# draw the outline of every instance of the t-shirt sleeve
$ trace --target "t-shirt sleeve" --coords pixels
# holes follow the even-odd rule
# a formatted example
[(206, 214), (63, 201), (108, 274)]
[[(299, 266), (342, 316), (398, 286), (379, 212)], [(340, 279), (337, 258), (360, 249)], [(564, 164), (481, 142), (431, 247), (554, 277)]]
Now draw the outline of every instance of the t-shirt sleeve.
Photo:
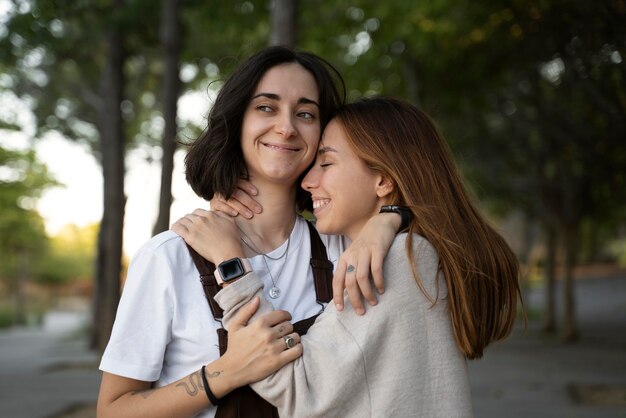
[(113, 374), (144, 381), (156, 381), (160, 376), (166, 347), (171, 339), (171, 327), (173, 315), (172, 280), (172, 270), (167, 260), (151, 247), (140, 250), (131, 262), (119, 305), (111, 337), (100, 363), (100, 369)]

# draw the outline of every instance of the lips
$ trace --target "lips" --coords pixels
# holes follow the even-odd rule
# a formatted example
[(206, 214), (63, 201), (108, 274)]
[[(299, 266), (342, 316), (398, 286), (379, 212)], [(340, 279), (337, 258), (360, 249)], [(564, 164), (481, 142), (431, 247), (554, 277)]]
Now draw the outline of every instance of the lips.
[(266, 148), (270, 148), (270, 149), (282, 152), (296, 152), (300, 150), (301, 149), (292, 145), (291, 145), (272, 143), (262, 143)]
[(314, 198), (313, 199), (313, 207), (314, 211), (317, 211), (323, 208), (329, 204), (330, 203), (330, 199)]

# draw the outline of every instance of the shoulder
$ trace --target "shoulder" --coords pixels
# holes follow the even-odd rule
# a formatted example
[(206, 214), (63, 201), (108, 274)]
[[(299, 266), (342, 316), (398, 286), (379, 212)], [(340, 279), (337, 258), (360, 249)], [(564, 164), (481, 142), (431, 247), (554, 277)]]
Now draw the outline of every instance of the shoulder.
[(172, 231), (168, 230), (160, 233), (150, 239), (139, 248), (133, 258), (146, 254), (161, 254), (165, 255), (176, 254), (183, 251), (187, 251), (185, 242), (179, 235)]
[(184, 245), (184, 240), (178, 235), (174, 232), (170, 230), (159, 233), (150, 239), (139, 248), (138, 253), (143, 252), (160, 252), (158, 251), (166, 252)]
[[(412, 249), (411, 254), (416, 257), (420, 264), (433, 262), (438, 263), (438, 256), (436, 250), (426, 238), (418, 234), (412, 234)], [(398, 263), (407, 260), (407, 247), (409, 235), (406, 233), (401, 233), (396, 236), (390, 248), (386, 259), (386, 263)]]
[(400, 289), (409, 282), (416, 282), (411, 264), (411, 259), (413, 260), (420, 280), (428, 293), (432, 295), (437, 294), (444, 296), (445, 292), (445, 284), (440, 280), (444, 277), (440, 275), (439, 257), (434, 247), (427, 239), (420, 235), (416, 234), (412, 234), (412, 250), (407, 254), (407, 246), (409, 237), (407, 233), (401, 233), (396, 237), (389, 251), (384, 264), (384, 276), (389, 279), (389, 288), (396, 286)]
[(191, 259), (190, 255), (185, 242), (181, 237), (172, 231), (168, 230), (158, 234), (153, 237), (141, 246), (132, 258), (131, 265), (136, 264), (156, 263), (161, 265), (164, 263), (173, 266), (184, 264), (185, 261)]

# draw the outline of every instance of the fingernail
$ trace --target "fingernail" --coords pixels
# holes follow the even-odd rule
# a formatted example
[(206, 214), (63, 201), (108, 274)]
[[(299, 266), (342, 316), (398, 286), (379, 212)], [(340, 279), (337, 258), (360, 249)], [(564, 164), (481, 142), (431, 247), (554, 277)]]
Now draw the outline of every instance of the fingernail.
[(258, 214), (260, 214), (262, 210), (261, 206), (257, 206), (259, 205), (255, 206), (254, 211)]
[(374, 299), (369, 301), (370, 305), (374, 306), (377, 305), (377, 301), (378, 300)]
[(364, 310), (363, 308), (357, 308), (356, 311), (357, 315), (363, 315), (365, 311)]
[(336, 310), (338, 311), (342, 311), (343, 309), (343, 305), (339, 304), (334, 305), (336, 306)]
[(245, 217), (249, 219), (251, 219), (253, 217), (253, 213), (250, 211), (246, 211), (245, 213)]
[(250, 188), (249, 193), (252, 195), (257, 195), (258, 192), (256, 188)]
[(236, 217), (238, 214), (239, 213), (235, 211), (231, 211), (231, 215), (234, 217)]
[(384, 292), (384, 288), (377, 288), (377, 292), (380, 294), (383, 294)]

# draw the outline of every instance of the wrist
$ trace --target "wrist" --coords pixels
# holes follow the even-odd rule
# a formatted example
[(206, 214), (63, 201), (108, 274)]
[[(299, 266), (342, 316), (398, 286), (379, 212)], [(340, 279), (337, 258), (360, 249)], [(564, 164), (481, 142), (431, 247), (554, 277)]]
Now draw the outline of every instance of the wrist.
[(382, 206), (379, 213), (384, 214), (393, 214), (396, 216), (391, 216), (394, 227), (397, 232), (404, 232), (409, 228), (412, 217), (412, 213), (408, 207), (396, 205), (386, 205)]
[[(209, 391), (212, 394), (216, 401), (215, 403), (210, 400), (212, 405), (217, 405), (221, 403), (221, 400), (231, 392), (241, 386), (234, 377), (232, 372), (227, 367), (222, 357), (202, 368), (201, 373), (204, 372), (203, 381), (203, 386), (205, 383), (208, 385)], [(211, 396), (207, 392), (207, 397)]]
[(226, 283), (236, 280), (251, 272), (252, 271), (252, 267), (248, 259), (244, 258), (235, 257), (218, 264), (214, 273), (217, 284), (222, 286)]

